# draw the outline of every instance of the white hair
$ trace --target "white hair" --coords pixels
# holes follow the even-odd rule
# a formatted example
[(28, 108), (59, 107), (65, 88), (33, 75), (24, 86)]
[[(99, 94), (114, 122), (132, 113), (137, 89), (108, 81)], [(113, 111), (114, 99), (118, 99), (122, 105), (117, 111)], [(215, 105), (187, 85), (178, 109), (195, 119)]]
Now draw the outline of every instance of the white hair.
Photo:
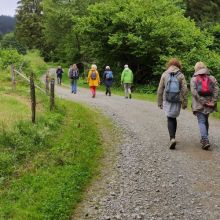
[(128, 65), (126, 64), (125, 63), (124, 68), (128, 68)]
[(92, 64), (91, 69), (93, 69), (97, 70), (97, 66), (94, 64)]

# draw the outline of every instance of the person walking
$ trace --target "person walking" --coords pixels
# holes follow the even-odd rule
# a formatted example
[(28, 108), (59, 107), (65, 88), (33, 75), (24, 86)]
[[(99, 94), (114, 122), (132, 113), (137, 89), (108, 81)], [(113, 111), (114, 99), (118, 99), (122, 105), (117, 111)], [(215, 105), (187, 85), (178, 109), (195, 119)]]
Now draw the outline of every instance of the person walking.
[(70, 67), (69, 72), (69, 77), (71, 81), (71, 92), (75, 94), (77, 93), (77, 82), (79, 78), (79, 71), (76, 64), (74, 64)]
[(176, 145), (176, 143), (177, 117), (179, 116), (181, 108), (186, 109), (187, 107), (187, 100), (188, 102), (187, 96), (188, 92), (187, 85), (184, 74), (182, 72), (182, 67), (181, 63), (178, 59), (174, 58), (172, 58), (167, 64), (167, 70), (162, 74), (158, 88), (157, 92), (158, 100), (158, 107), (164, 110), (167, 117), (169, 135), (170, 137), (169, 149), (175, 149)]
[(89, 85), (91, 93), (92, 93), (92, 98), (95, 98), (96, 94), (96, 87), (98, 87), (100, 83), (100, 78), (99, 74), (97, 70), (97, 67), (94, 63), (91, 67), (91, 69), (89, 71), (87, 81)]
[(194, 68), (195, 72), (191, 80), (190, 87), (191, 87), (192, 99), (192, 110), (195, 116), (197, 116), (198, 123), (201, 137), (200, 141), (202, 149), (207, 150), (210, 148), (209, 137), (208, 139), (209, 129), (209, 124), (208, 117), (209, 119), (209, 114), (215, 111), (217, 111), (217, 104), (219, 87), (216, 78), (210, 74), (209, 70), (203, 62), (197, 62)]
[(125, 98), (128, 98), (128, 95), (131, 100), (132, 97), (131, 92), (131, 88), (133, 81), (133, 73), (132, 71), (127, 64), (125, 66), (124, 64), (124, 69), (121, 75), (121, 84), (124, 86)]
[(105, 70), (103, 74), (103, 81), (106, 87), (106, 91), (105, 93), (107, 97), (108, 93), (110, 97), (111, 95), (111, 87), (113, 83), (113, 73), (110, 68), (109, 66), (106, 66)]
[(62, 76), (64, 72), (61, 66), (58, 66), (57, 70), (56, 71), (57, 77), (57, 81), (60, 86), (62, 82)]

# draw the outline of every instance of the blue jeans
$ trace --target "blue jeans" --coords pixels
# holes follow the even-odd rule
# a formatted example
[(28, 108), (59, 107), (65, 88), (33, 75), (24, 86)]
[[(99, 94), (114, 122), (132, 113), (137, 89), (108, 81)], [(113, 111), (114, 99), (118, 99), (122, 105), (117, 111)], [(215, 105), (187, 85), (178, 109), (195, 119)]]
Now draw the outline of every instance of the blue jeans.
[(208, 136), (209, 124), (208, 120), (209, 114), (205, 114), (200, 112), (197, 112), (196, 114), (198, 121), (200, 131), (201, 139), (208, 140)]
[(74, 80), (74, 78), (71, 82), (71, 84), (72, 92), (75, 93), (77, 92), (77, 80)]

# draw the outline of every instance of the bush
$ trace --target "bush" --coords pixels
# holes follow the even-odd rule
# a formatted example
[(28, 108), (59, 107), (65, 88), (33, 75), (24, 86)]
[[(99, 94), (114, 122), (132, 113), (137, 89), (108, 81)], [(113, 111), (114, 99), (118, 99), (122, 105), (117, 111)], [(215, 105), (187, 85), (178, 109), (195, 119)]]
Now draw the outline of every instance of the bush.
[(17, 50), (13, 49), (2, 49), (4, 50), (0, 50), (0, 68), (4, 69), (11, 65), (12, 64), (13, 64), (17, 67), (19, 67), (23, 62), (24, 61), (23, 56), (20, 55)]

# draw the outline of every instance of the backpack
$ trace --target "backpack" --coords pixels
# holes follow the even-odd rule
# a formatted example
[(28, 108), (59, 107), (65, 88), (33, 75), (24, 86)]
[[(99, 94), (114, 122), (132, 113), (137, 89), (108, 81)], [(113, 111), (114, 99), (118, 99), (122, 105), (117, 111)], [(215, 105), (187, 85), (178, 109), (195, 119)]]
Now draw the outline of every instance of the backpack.
[(72, 79), (79, 79), (79, 71), (77, 70), (72, 70)]
[(79, 74), (78, 70), (76, 70), (70, 69), (69, 72), (69, 78), (72, 79), (79, 79)]
[(56, 72), (58, 76), (62, 75), (63, 71), (63, 70), (59, 68), (59, 70), (58, 68)]
[(194, 76), (196, 77), (196, 89), (199, 95), (202, 96), (212, 96), (214, 88), (214, 84), (209, 76), (205, 74), (201, 75)]
[(91, 75), (91, 79), (94, 80), (96, 80), (97, 76), (96, 75), (96, 71), (92, 71)]
[(180, 83), (177, 77), (180, 73), (180, 72), (175, 73), (171, 72), (170, 74), (169, 72), (169, 78), (166, 85), (165, 89), (166, 95), (166, 101), (173, 103), (177, 103), (180, 102)]
[(112, 71), (107, 71), (106, 74), (106, 79), (108, 80), (113, 79), (113, 75)]

